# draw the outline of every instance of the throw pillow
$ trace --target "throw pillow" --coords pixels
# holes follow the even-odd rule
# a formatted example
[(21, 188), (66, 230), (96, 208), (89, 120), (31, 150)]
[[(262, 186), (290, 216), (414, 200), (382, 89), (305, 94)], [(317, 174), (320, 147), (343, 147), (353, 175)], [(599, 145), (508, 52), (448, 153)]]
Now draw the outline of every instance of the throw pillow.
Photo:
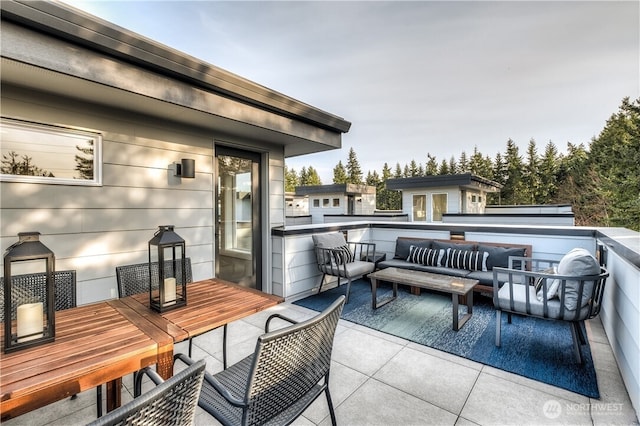
[(473, 251), (475, 247), (475, 244), (454, 243), (450, 243), (441, 241), (433, 241), (432, 245), (432, 249), (443, 250), (443, 255), (438, 266), (446, 267), (447, 263), (448, 249), (453, 249)]
[(420, 240), (422, 239), (397, 238), (394, 256), (395, 259), (401, 259), (405, 260), (408, 258), (411, 246), (428, 248), (432, 248), (431, 247), (432, 240), (426, 239)]
[[(600, 267), (597, 260), (585, 249), (577, 248), (572, 250), (563, 257), (558, 265), (558, 274), (568, 276), (585, 276), (598, 275), (600, 272)], [(578, 306), (578, 294), (580, 285), (580, 281), (576, 280), (567, 280), (565, 286), (564, 304), (566, 309), (571, 310), (575, 310)], [(593, 288), (596, 282), (592, 281), (585, 281), (579, 308), (586, 306), (592, 296)]]
[[(486, 251), (489, 255), (487, 262), (488, 269), (491, 270), (495, 267), (509, 268), (509, 256), (518, 256), (523, 257), (525, 254), (525, 248), (510, 248), (485, 245), (478, 245), (478, 251)], [(517, 269), (521, 268), (520, 262), (514, 262), (513, 268)]]
[(430, 266), (437, 266), (440, 258), (442, 254), (440, 252), (442, 251), (422, 247), (418, 247), (411, 245), (409, 255), (406, 260), (412, 263), (420, 264)]
[(453, 249), (449, 248), (447, 256), (447, 267), (466, 270), (487, 271), (487, 266), (486, 262), (489, 254), (485, 252), (476, 251)]
[[(557, 292), (559, 284), (559, 280), (546, 278), (547, 300), (557, 296)], [(535, 280), (534, 285), (536, 296), (539, 301), (543, 301), (543, 293), (544, 289), (545, 277), (537, 277)], [(545, 274), (554, 275), (558, 273), (555, 267), (551, 267), (539, 272)]]
[(355, 259), (355, 255), (351, 251), (347, 243), (343, 246), (337, 247), (333, 249), (333, 253), (335, 262), (339, 265), (353, 262)]

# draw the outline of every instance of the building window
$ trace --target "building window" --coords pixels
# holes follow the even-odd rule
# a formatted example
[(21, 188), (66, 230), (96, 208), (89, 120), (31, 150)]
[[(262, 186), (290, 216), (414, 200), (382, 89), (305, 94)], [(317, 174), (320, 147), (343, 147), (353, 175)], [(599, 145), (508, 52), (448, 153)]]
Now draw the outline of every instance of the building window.
[(318, 199), (313, 199), (313, 207), (315, 208), (319, 208), (320, 206), (320, 200)]
[(338, 198), (334, 198), (333, 201), (333, 207), (340, 207), (340, 199)]
[(432, 222), (441, 222), (442, 220), (443, 214), (447, 213), (447, 202), (448, 198), (447, 194), (432, 194)]
[(0, 150), (2, 156), (0, 170), (0, 180), (5, 181), (73, 185), (101, 185), (101, 135), (96, 133), (2, 118), (2, 142)]
[(426, 221), (426, 195), (413, 195), (413, 211), (412, 209), (413, 217), (413, 221)]
[(477, 197), (475, 194), (471, 196), (471, 202), (476, 203), (477, 201)]
[(326, 199), (323, 199), (323, 208), (328, 208), (330, 205), (330, 200), (328, 198), (324, 198)]

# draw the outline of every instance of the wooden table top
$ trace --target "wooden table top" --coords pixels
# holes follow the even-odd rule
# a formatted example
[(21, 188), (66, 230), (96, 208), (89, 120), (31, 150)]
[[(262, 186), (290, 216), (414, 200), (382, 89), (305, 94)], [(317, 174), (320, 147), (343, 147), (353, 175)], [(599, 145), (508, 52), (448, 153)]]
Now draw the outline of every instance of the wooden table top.
[(284, 301), (281, 297), (272, 295), (217, 279), (208, 279), (187, 284), (187, 305), (162, 313), (157, 313), (149, 308), (149, 294), (138, 294), (120, 300), (174, 337), (174, 343), (199, 335), (234, 321), (274, 306)]
[(93, 304), (56, 312), (56, 330), (55, 341), (31, 348), (5, 354), (3, 350), (0, 356), (0, 409), (3, 421), (116, 379), (145, 367), (156, 363), (158, 352), (158, 343), (135, 325), (119, 310), (105, 301)]
[(390, 267), (369, 274), (368, 277), (376, 279), (414, 286), (455, 294), (465, 295), (476, 285), (480, 282), (477, 280), (451, 276), (421, 271)]

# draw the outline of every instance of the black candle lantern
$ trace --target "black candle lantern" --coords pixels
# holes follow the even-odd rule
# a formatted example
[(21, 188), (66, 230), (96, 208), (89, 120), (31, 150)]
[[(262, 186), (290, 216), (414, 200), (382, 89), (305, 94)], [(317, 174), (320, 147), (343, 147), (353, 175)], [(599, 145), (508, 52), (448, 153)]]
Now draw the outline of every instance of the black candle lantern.
[(149, 243), (149, 292), (151, 308), (159, 312), (164, 312), (185, 305), (187, 300), (185, 242), (179, 235), (175, 233), (173, 225), (160, 226)]
[(18, 233), (19, 240), (7, 249), (4, 256), (4, 277), (3, 281), (4, 303), (4, 351), (8, 352), (31, 347), (53, 341), (55, 337), (55, 290), (54, 283), (55, 261), (54, 253), (39, 240), (39, 232)]

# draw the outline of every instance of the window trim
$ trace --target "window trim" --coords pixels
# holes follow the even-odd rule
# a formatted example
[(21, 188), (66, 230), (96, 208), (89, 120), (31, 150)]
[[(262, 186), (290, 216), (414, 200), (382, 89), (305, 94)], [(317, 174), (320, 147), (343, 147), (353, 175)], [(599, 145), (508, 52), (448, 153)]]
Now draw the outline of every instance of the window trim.
[(26, 129), (43, 133), (53, 134), (63, 136), (81, 137), (93, 139), (94, 143), (93, 164), (93, 179), (76, 179), (36, 176), (16, 175), (0, 173), (0, 182), (7, 182), (31, 183), (42, 184), (66, 185), (79, 186), (102, 186), (102, 134), (92, 131), (69, 127), (27, 121), (5, 117), (0, 117), (0, 122), (3, 128), (8, 127), (24, 130)]
[[(431, 222), (440, 223), (444, 220), (443, 219), (444, 215), (448, 213), (448, 203), (449, 193), (445, 192), (432, 192), (431, 195), (430, 199), (431, 203), (431, 210), (430, 208), (431, 214)], [(444, 194), (445, 198), (445, 208), (443, 212), (442, 213), (442, 217), (439, 221), (434, 219), (435, 214), (435, 209), (434, 196), (439, 196)]]

